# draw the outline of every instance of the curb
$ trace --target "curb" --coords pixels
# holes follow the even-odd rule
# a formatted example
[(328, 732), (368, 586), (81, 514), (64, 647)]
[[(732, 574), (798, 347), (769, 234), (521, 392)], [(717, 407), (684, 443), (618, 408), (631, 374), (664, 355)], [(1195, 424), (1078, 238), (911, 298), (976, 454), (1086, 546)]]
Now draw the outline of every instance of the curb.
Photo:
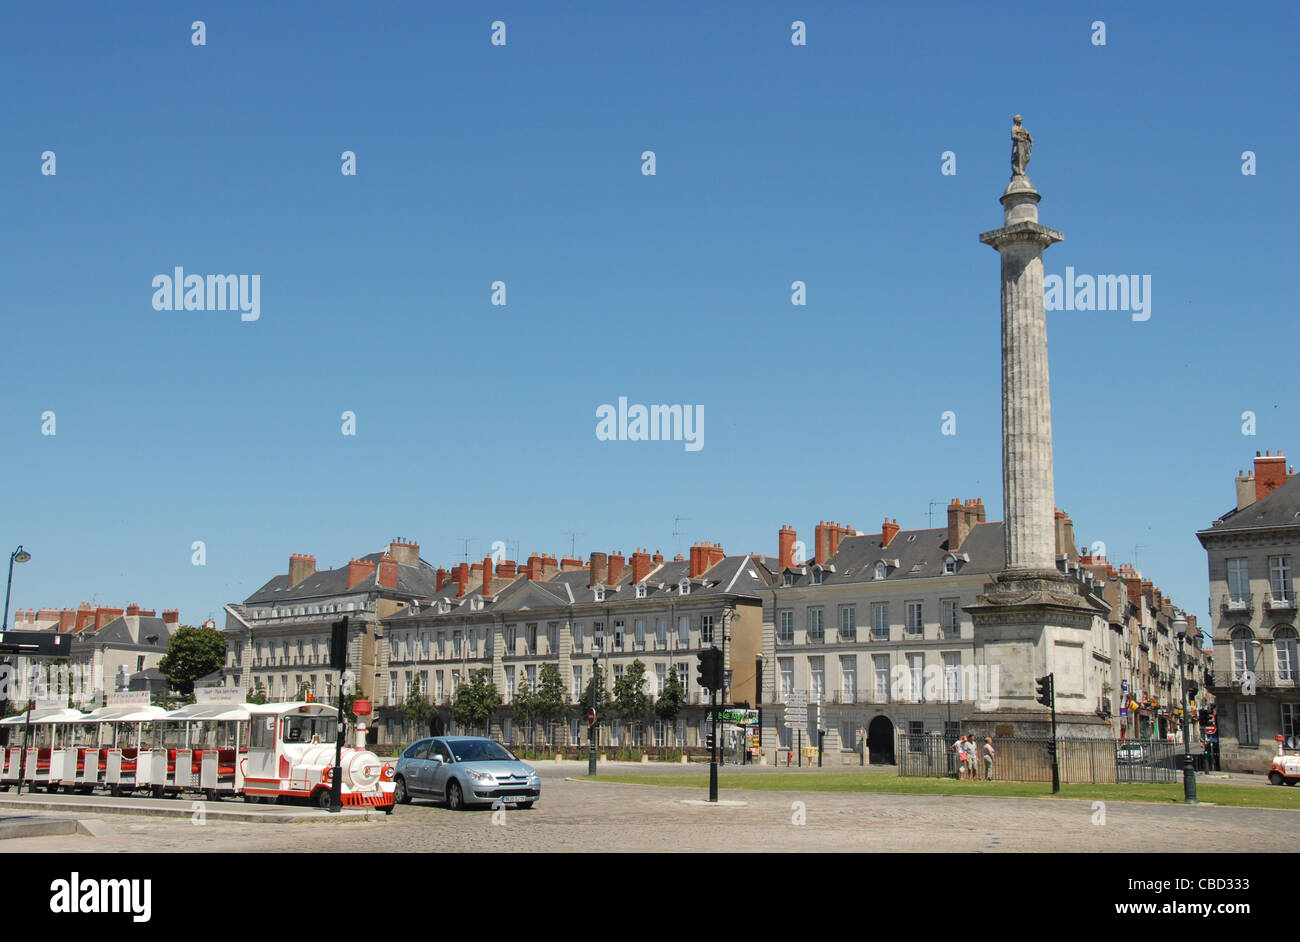
[(193, 808), (190, 802), (172, 800), (173, 808), (142, 804), (140, 800), (129, 803), (114, 803), (111, 799), (83, 802), (63, 801), (47, 798), (31, 801), (14, 798), (0, 799), (0, 809), (55, 811), (69, 813), (123, 814), (169, 817), (190, 817), (199, 812), (207, 819), (216, 821), (273, 823), (280, 824), (371, 821), (380, 820), (388, 815), (370, 810), (345, 810), (336, 815), (322, 810), (284, 806), (263, 812), (221, 807), (223, 803), (202, 801), (201, 808)]

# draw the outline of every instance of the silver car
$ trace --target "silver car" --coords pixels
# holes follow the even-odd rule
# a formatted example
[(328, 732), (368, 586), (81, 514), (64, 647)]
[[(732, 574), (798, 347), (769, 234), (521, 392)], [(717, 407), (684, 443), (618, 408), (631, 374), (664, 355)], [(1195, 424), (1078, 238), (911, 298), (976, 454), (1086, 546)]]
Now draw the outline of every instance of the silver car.
[(406, 749), (398, 760), (394, 776), (397, 803), (407, 804), (415, 797), (444, 801), (450, 810), (460, 810), (471, 805), (498, 804), (530, 808), (540, 798), (540, 778), (535, 769), (520, 760), (507, 749), (490, 738), (478, 737), (443, 736), (418, 741)]

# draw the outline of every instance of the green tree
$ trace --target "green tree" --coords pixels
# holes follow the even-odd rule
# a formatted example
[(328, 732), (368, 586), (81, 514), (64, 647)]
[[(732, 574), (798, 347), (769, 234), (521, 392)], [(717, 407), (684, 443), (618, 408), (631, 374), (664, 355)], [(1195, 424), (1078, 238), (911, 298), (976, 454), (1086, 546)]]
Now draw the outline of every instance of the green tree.
[(402, 706), (402, 712), (405, 718), (419, 735), (418, 731), (424, 728), (432, 711), (432, 706), (425, 697), (421, 688), (421, 680), (418, 674), (414, 678), (412, 686)]
[(261, 680), (257, 679), (253, 688), (246, 696), (246, 702), (254, 704), (265, 704), (267, 700), (266, 690)]
[(170, 688), (185, 696), (192, 696), (194, 680), (222, 668), (225, 658), (226, 647), (224, 633), (213, 628), (204, 627), (180, 626), (171, 636), (166, 653), (159, 662), (158, 669), (167, 677)]
[(614, 686), (614, 711), (625, 720), (636, 722), (645, 718), (650, 712), (650, 699), (645, 689), (646, 680), (644, 663), (636, 658), (621, 677), (617, 679)]
[(532, 690), (525, 675), (520, 681), (511, 704), (513, 716), (522, 727), (532, 727), (538, 718), (536, 693)]
[(667, 680), (663, 691), (657, 699), (654, 706), (654, 713), (669, 726), (674, 726), (677, 719), (686, 704), (687, 699), (685, 690), (680, 681), (675, 666), (669, 669)]
[(566, 712), (567, 691), (561, 677), (558, 665), (549, 663), (541, 666), (538, 677), (538, 686), (535, 696), (535, 709), (537, 717), (546, 725), (548, 743), (553, 741), (551, 730), (553, 723), (563, 718)]
[[(594, 705), (599, 719), (610, 704), (610, 696), (605, 684), (604, 675), (600, 667), (596, 665), (583, 693), (582, 700), (579, 705), (584, 711)], [(596, 698), (593, 703), (593, 690), (594, 690)]]
[(452, 716), (459, 727), (473, 728), (487, 723), (491, 717), (502, 705), (501, 695), (492, 682), (490, 668), (481, 668), (471, 674), (468, 683), (462, 682), (455, 691), (452, 706)]

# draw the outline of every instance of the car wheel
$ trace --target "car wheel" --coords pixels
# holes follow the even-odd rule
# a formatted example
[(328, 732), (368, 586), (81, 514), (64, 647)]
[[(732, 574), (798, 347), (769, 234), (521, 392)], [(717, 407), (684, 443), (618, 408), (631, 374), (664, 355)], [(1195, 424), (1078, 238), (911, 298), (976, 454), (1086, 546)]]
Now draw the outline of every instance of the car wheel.
[(452, 780), (447, 787), (446, 796), (447, 806), (449, 810), (458, 811), (464, 810), (465, 806), (462, 789), (458, 782)]
[(1282, 785), (1284, 781), (1283, 775), (1276, 771), (1271, 771), (1267, 777), (1271, 785)]
[(395, 798), (397, 803), (405, 804), (409, 804), (412, 800), (403, 777), (398, 777), (395, 781)]
[(331, 790), (323, 788), (318, 790), (316, 803), (318, 807), (324, 810), (328, 810), (331, 806)]

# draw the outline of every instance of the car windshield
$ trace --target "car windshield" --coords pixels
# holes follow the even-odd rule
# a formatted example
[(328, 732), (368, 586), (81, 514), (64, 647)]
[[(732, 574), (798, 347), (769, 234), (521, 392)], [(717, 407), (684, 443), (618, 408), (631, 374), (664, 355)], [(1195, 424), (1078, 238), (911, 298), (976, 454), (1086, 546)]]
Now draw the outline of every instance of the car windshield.
[(448, 743), (456, 762), (477, 761), (512, 761), (516, 758), (507, 750), (498, 743), (488, 740), (453, 740)]
[(334, 743), (337, 735), (337, 718), (331, 715), (313, 714), (309, 715), (291, 715), (284, 718), (283, 725), (283, 741), (293, 743)]

